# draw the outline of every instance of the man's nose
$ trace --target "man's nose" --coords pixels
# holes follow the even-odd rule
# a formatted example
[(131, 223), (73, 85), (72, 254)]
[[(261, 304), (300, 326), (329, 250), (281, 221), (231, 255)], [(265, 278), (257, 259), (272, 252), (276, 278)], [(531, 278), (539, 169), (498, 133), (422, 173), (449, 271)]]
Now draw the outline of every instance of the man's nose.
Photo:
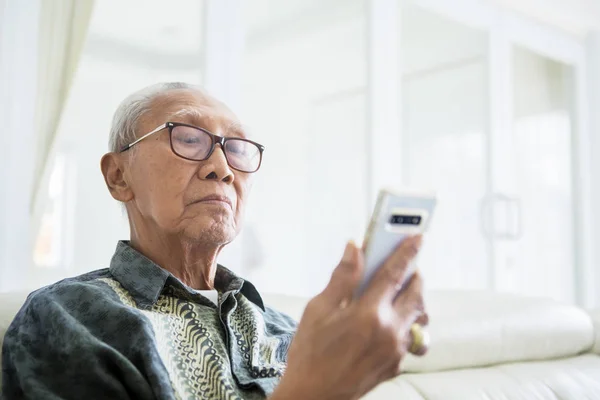
[(219, 180), (228, 183), (232, 183), (234, 179), (234, 175), (233, 172), (229, 166), (223, 149), (219, 143), (215, 147), (213, 152), (209, 158), (202, 163), (203, 164), (200, 168), (199, 173), (201, 179), (210, 180)]

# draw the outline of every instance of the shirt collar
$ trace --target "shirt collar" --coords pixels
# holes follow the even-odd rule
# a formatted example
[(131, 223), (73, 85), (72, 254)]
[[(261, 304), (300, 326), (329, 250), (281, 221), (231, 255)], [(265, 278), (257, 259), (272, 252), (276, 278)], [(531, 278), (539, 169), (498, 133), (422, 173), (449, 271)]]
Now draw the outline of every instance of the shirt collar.
[[(132, 296), (138, 306), (144, 308), (149, 308), (155, 303), (166, 286), (172, 285), (189, 293), (194, 293), (192, 289), (185, 285), (173, 275), (130, 246), (129, 241), (119, 241), (110, 264), (110, 271), (113, 276)], [(215, 277), (215, 289), (222, 293), (230, 292), (241, 293), (264, 311), (264, 304), (261, 297), (253, 284), (239, 277), (225, 267), (218, 265)]]

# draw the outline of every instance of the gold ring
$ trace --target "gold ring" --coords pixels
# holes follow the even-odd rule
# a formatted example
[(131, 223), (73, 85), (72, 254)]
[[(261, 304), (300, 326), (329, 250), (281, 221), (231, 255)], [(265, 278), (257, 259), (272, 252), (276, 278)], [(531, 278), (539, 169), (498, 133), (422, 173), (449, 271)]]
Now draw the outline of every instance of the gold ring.
[(417, 355), (422, 353), (425, 348), (429, 346), (430, 338), (428, 332), (424, 330), (422, 326), (416, 323), (413, 323), (410, 328), (410, 332), (412, 337), (412, 342), (409, 351), (413, 354)]

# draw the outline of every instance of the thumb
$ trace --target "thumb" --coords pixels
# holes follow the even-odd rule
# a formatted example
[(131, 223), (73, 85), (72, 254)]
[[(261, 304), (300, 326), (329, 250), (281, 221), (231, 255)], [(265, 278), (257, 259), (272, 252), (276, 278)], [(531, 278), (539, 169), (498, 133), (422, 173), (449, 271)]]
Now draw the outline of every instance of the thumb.
[(333, 272), (329, 283), (322, 293), (333, 303), (338, 305), (345, 301), (350, 301), (361, 279), (363, 271), (363, 258), (362, 251), (351, 241), (346, 245), (342, 259)]

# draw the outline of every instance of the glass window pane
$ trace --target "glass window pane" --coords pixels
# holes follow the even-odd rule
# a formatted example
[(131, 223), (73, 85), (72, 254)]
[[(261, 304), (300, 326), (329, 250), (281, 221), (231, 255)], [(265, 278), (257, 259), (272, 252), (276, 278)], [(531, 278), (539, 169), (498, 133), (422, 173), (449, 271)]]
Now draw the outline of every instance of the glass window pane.
[(62, 257), (61, 256), (62, 239), (64, 226), (63, 227), (65, 208), (65, 195), (64, 190), (67, 176), (65, 156), (58, 156), (53, 161), (46, 196), (45, 208), (40, 219), (33, 249), (33, 261), (35, 266), (45, 268), (56, 268), (61, 266)]
[(521, 201), (522, 235), (518, 243), (518, 255), (513, 266), (515, 290), (532, 295), (551, 296), (564, 301), (574, 301), (573, 211), (572, 174), (572, 123), (570, 85), (571, 67), (516, 46), (513, 50), (514, 100), (514, 111), (513, 134), (518, 174), (517, 178), (517, 188)]

